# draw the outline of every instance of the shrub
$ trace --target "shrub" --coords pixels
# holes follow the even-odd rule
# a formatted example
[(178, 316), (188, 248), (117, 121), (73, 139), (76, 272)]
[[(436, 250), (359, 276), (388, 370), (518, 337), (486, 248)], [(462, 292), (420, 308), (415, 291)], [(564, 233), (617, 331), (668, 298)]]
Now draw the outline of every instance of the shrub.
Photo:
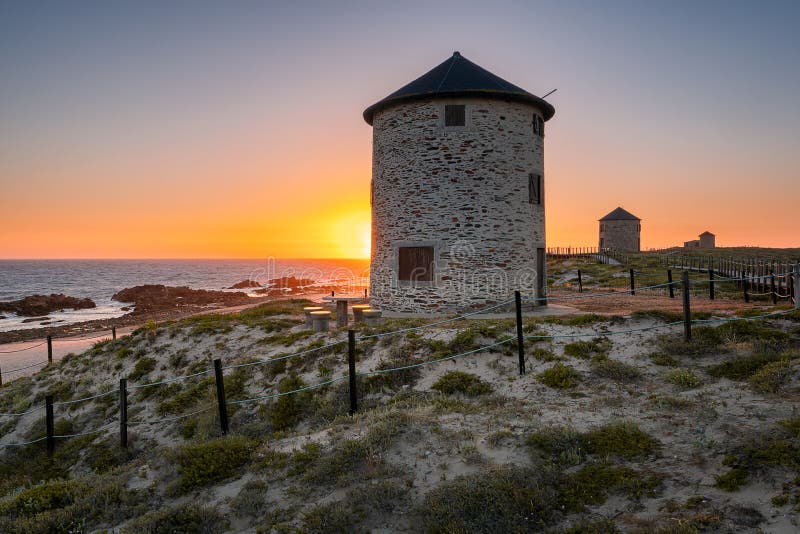
[(786, 383), (789, 382), (793, 374), (792, 363), (788, 360), (782, 360), (769, 363), (764, 366), (751, 376), (750, 381), (750, 385), (753, 390), (760, 393), (778, 393)]
[(86, 484), (72, 480), (56, 481), (29, 488), (17, 494), (10, 500), (0, 503), (0, 516), (16, 517), (23, 516), (31, 516), (46, 511), (65, 507), (73, 503), (79, 495), (85, 492), (89, 488)]
[(619, 382), (632, 382), (638, 380), (641, 376), (641, 372), (635, 367), (620, 361), (607, 358), (603, 358), (592, 363), (592, 372), (597, 376), (610, 379)]
[(584, 510), (586, 505), (595, 505), (604, 503), (611, 491), (621, 492), (631, 498), (637, 499), (646, 496), (654, 496), (656, 488), (660, 485), (660, 478), (656, 476), (649, 476), (627, 467), (621, 466), (615, 466), (600, 462), (590, 462), (571, 475), (567, 475), (560, 489), (559, 502), (560, 508), (567, 511), (580, 512)]
[(568, 344), (564, 346), (564, 353), (568, 355), (584, 359), (589, 359), (591, 356), (601, 354), (606, 354), (610, 351), (612, 344), (608, 338), (599, 337), (589, 341), (579, 341)]
[(425, 529), (430, 532), (524, 532), (541, 531), (561, 517), (561, 512), (582, 512), (586, 505), (602, 504), (611, 492), (621, 493), (631, 498), (654, 495), (661, 481), (658, 477), (644, 474), (631, 468), (614, 466), (604, 463), (590, 463), (569, 475), (558, 469), (519, 467), (503, 467), (491, 472), (462, 476), (449, 483), (442, 484), (429, 492), (418, 511)]
[[(294, 427), (302, 418), (305, 407), (310, 396), (309, 392), (301, 392), (295, 394), (280, 396), (269, 410), (269, 417), (273, 427), (277, 430), (286, 430)], [(278, 393), (285, 393), (303, 388), (306, 384), (299, 376), (293, 375), (281, 380), (278, 385)]]
[(628, 459), (640, 457), (653, 453), (659, 446), (659, 442), (644, 432), (634, 422), (619, 422), (605, 425), (596, 428), (583, 435), (581, 440), (588, 453), (603, 456), (617, 456)]
[(612, 519), (603, 518), (603, 519), (588, 521), (580, 521), (566, 528), (559, 530), (557, 534), (619, 534), (621, 531), (617, 529)]
[(650, 355), (650, 359), (653, 364), (661, 366), (670, 367), (676, 367), (680, 365), (680, 361), (676, 358), (670, 355), (663, 352), (657, 352)]
[(548, 454), (551, 459), (556, 459), (559, 463), (578, 464), (587, 455), (595, 455), (601, 457), (615, 456), (626, 459), (634, 459), (643, 457), (656, 451), (660, 446), (659, 441), (642, 431), (635, 423), (623, 421), (600, 426), (583, 433), (578, 432), (570, 427), (548, 427), (531, 434), (527, 440), (529, 445)]
[(325, 534), (339, 532), (362, 532), (364, 529), (356, 529), (357, 525), (364, 519), (364, 513), (357, 507), (351, 507), (349, 501), (335, 502), (315, 506), (304, 515), (302, 522), (303, 527), (300, 531), (304, 533), (313, 534)]
[(440, 393), (450, 395), (460, 393), (469, 396), (477, 396), (489, 393), (492, 391), (491, 385), (481, 380), (477, 375), (457, 371), (453, 371), (447, 373), (439, 378), (431, 387), (431, 388), (440, 392)]
[(136, 363), (133, 369), (130, 373), (128, 377), (129, 380), (134, 381), (138, 380), (155, 369), (157, 361), (153, 358), (147, 357), (141, 357)]
[(212, 398), (214, 389), (214, 377), (208, 377), (196, 381), (185, 389), (181, 390), (172, 390), (174, 384), (157, 386), (151, 388), (160, 388), (170, 392), (170, 396), (156, 406), (156, 410), (160, 415), (169, 414), (176, 414), (181, 413), (197, 404), (200, 401)]
[(123, 532), (134, 534), (144, 533), (151, 534), (187, 532), (202, 534), (214, 534), (225, 530), (227, 525), (222, 514), (214, 507), (203, 506), (191, 502), (179, 506), (159, 509), (147, 513), (129, 523)]
[(566, 389), (575, 387), (581, 378), (580, 373), (570, 366), (565, 365), (558, 362), (550, 368), (537, 375), (537, 380), (546, 385), (552, 388), (559, 389)]
[(719, 378), (727, 378), (733, 380), (747, 380), (766, 365), (770, 363), (787, 359), (786, 355), (772, 351), (767, 351), (749, 356), (739, 356), (709, 367), (707, 371), (711, 376)]
[(560, 427), (546, 427), (530, 435), (526, 440), (529, 445), (536, 449), (538, 449), (549, 455), (550, 459), (556, 461), (561, 464), (576, 465), (581, 462), (586, 452), (582, 440), (582, 435), (571, 427)]
[(175, 451), (174, 457), (180, 477), (179, 482), (179, 489), (184, 492), (221, 481), (233, 475), (250, 460), (251, 454), (255, 446), (255, 442), (240, 436), (229, 436), (212, 440), (204, 443), (183, 445)]
[(670, 383), (684, 389), (689, 389), (697, 387), (702, 384), (702, 381), (691, 369), (679, 368), (678, 369), (674, 369), (668, 372), (665, 379)]
[(459, 477), (451, 482), (442, 484), (427, 493), (419, 512), (425, 531), (432, 532), (524, 532), (542, 530), (552, 521), (556, 514), (557, 492), (552, 485), (542, 483), (541, 471), (532, 468), (515, 466), (499, 468), (495, 471)]
[[(378, 392), (384, 389), (395, 390), (405, 385), (413, 385), (420, 376), (420, 370), (417, 366), (404, 369), (371, 375), (364, 378), (364, 389), (366, 393)], [(386, 361), (382, 361), (377, 365), (376, 370), (384, 370), (409, 366), (419, 362), (420, 361), (407, 351), (399, 351), (393, 355)]]
[(398, 501), (404, 501), (409, 490), (408, 486), (400, 484), (391, 480), (382, 480), (375, 483), (368, 483), (360, 485), (349, 491), (347, 497), (347, 501), (358, 503), (358, 505), (372, 512), (389, 513), (393, 512), (397, 507)]
[(532, 349), (527, 349), (526, 352), (528, 352), (529, 356), (535, 359), (546, 362), (557, 361), (564, 359), (551, 351), (543, 348), (534, 348)]
[(238, 516), (249, 516), (254, 517), (262, 515), (267, 511), (268, 505), (266, 500), (266, 496), (268, 489), (268, 485), (264, 480), (255, 479), (245, 483), (235, 498), (231, 500), (230, 507)]
[(725, 491), (731, 492), (738, 491), (742, 485), (746, 483), (747, 479), (747, 473), (742, 469), (738, 468), (734, 468), (721, 475), (714, 475), (715, 481), (714, 486)]

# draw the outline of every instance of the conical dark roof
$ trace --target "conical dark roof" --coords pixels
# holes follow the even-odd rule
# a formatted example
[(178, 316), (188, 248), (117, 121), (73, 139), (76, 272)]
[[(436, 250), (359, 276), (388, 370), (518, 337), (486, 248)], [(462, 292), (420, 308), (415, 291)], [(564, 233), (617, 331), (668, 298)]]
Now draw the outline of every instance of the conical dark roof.
[(599, 220), (601, 221), (620, 220), (642, 220), (620, 207), (618, 207), (608, 214)]
[(437, 97), (493, 97), (501, 99), (527, 102), (536, 106), (541, 110), (544, 120), (549, 120), (555, 113), (554, 107), (542, 99), (504, 80), (463, 57), (456, 51), (451, 57), (425, 74), (364, 110), (363, 116), (367, 123), (372, 125), (374, 115), (377, 111), (398, 103)]

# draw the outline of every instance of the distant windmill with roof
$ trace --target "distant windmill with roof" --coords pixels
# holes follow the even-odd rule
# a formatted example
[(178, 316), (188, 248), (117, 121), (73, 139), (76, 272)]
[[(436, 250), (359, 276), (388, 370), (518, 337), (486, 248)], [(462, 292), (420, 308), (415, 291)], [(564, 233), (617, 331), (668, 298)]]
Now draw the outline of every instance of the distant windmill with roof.
[(600, 249), (608, 249), (625, 252), (639, 252), (641, 245), (640, 239), (641, 229), (641, 219), (620, 207), (618, 207), (599, 220), (599, 245)]

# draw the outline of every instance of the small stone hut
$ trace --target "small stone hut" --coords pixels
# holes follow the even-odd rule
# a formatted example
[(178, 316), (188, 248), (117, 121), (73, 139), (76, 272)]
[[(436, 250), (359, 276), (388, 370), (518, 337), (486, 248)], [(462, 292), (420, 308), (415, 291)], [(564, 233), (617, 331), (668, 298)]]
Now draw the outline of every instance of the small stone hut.
[(425, 314), (450, 313), (507, 300), (518, 290), (530, 297), (545, 295), (544, 125), (556, 112), (551, 104), (486, 70), (457, 53), (422, 76), (364, 110), (363, 119), (373, 127), (373, 159), (371, 193), (372, 219), (372, 250), (370, 280), (370, 304), (386, 311)]
[(618, 207), (599, 220), (599, 248), (615, 250), (625, 252), (640, 252), (641, 219), (622, 208)]
[(708, 249), (711, 248), (715, 248), (715, 235), (708, 231), (706, 231), (699, 235), (699, 244), (700, 248)]

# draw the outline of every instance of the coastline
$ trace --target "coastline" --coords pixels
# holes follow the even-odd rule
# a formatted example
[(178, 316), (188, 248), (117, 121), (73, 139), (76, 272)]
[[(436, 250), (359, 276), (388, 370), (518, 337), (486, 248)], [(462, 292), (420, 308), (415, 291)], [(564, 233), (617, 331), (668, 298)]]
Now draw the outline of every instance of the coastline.
[(181, 319), (187, 317), (210, 313), (232, 313), (257, 306), (265, 303), (296, 298), (318, 299), (327, 293), (316, 292), (275, 296), (249, 297), (253, 301), (233, 306), (195, 305), (188, 305), (171, 308), (141, 312), (132, 311), (116, 318), (92, 320), (62, 325), (37, 328), (11, 330), (0, 333), (0, 346), (8, 344), (42, 340), (49, 336), (56, 338), (68, 339), (89, 334), (110, 333), (112, 326), (118, 329), (133, 327), (135, 329), (150, 321), (161, 322)]

